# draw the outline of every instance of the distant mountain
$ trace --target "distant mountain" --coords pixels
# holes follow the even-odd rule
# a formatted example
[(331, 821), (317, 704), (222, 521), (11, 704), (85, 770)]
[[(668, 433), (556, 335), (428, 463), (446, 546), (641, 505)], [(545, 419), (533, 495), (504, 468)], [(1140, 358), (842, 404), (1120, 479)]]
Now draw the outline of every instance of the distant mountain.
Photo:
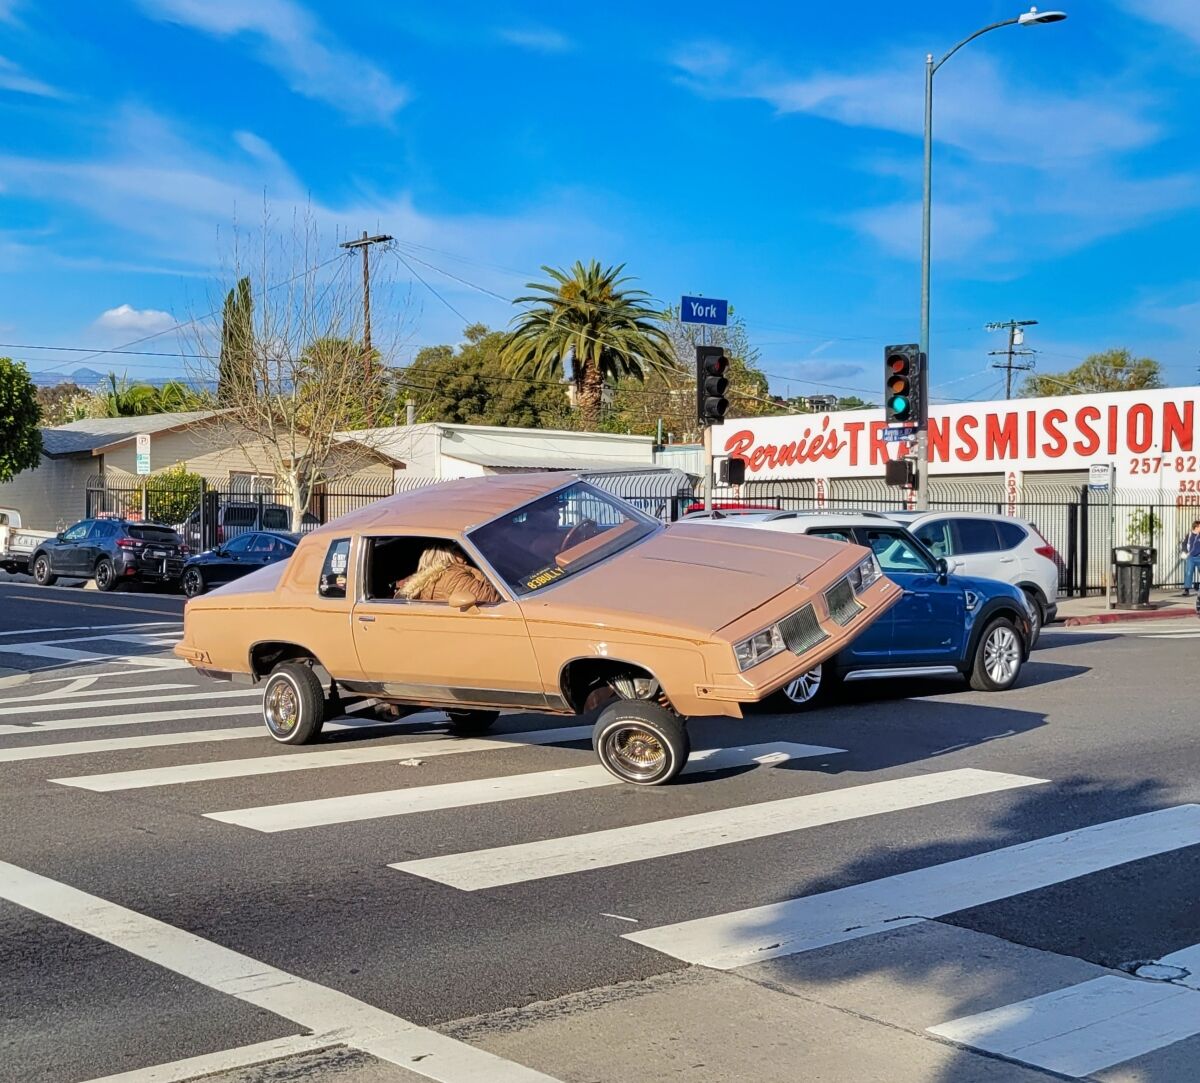
[[(29, 376), (36, 386), (47, 387), (66, 382), (74, 383), (86, 389), (91, 389), (103, 381), (107, 379), (107, 374), (87, 368), (81, 368), (69, 373), (60, 370), (39, 372), (30, 371)], [(154, 382), (149, 379), (145, 382)]]

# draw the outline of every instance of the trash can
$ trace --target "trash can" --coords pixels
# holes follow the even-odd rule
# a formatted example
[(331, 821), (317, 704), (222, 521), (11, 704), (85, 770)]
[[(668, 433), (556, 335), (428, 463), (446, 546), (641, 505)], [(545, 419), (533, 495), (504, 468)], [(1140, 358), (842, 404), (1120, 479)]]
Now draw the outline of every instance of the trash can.
[(1154, 608), (1148, 603), (1153, 575), (1153, 566), (1157, 557), (1156, 551), (1153, 547), (1138, 545), (1115, 547), (1112, 551), (1112, 562), (1116, 591), (1116, 608), (1128, 610), (1142, 610)]

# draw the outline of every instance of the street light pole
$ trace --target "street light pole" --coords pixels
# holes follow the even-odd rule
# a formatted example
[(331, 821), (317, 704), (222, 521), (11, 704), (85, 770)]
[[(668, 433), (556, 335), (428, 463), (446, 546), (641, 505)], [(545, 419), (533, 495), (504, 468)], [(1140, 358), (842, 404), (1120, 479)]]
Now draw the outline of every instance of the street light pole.
[[(931, 236), (932, 124), (933, 78), (937, 70), (957, 51), (974, 39), (990, 31), (1011, 25), (1040, 25), (1064, 20), (1068, 16), (1062, 11), (1039, 12), (1036, 7), (1021, 15), (985, 26), (960, 41), (935, 63), (931, 52), (926, 57), (925, 90), (921, 270), (920, 351), (924, 359), (920, 376), (928, 389), (929, 365), (930, 244)], [(916, 500), (917, 510), (928, 510), (928, 445), (926, 423), (922, 418), (916, 441), (916, 463), (917, 479)], [(928, 405), (928, 391), (922, 399)]]

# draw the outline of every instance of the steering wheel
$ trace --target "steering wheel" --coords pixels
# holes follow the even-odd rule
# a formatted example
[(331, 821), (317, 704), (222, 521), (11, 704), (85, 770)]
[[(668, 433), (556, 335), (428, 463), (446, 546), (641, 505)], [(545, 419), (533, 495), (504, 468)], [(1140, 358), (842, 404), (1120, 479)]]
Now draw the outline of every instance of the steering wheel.
[(564, 539), (560, 552), (586, 541), (600, 533), (600, 528), (594, 520), (587, 518), (582, 520), (569, 530)]

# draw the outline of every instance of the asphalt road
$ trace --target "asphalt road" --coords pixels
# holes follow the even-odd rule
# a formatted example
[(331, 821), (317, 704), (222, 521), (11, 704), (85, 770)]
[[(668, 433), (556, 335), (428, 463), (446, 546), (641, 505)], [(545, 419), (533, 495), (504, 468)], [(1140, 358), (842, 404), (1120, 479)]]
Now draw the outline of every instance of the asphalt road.
[[(1190, 1083), (1200, 1076), (1200, 947), (1200, 860), (1200, 797), (1195, 670), (1200, 622), (1047, 632), (1016, 690), (988, 696), (949, 682), (856, 687), (843, 703), (815, 713), (693, 725), (693, 749), (745, 747), (661, 790), (609, 785), (581, 739), (541, 733), (583, 721), (508, 714), (488, 741), (464, 744), (444, 736), (436, 713), (389, 725), (352, 717), (310, 749), (283, 750), (259, 731), (254, 692), (202, 680), (170, 655), (183, 605), (172, 597), (44, 588), (13, 580), (0, 586), (0, 1081), (72, 1083), (119, 1075), (123, 1083), (188, 1078), (222, 1069), (221, 1080), (690, 1080), (939, 1081), (1075, 1078)], [(1139, 965), (1166, 959), (1154, 980), (1132, 976)], [(143, 1069), (200, 1058), (156, 1075)]]

